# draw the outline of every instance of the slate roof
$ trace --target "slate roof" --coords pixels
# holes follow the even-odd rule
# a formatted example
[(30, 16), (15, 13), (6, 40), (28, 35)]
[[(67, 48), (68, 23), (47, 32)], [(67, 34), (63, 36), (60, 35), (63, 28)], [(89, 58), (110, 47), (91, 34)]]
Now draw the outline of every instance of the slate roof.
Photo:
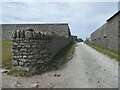
[(116, 16), (119, 15), (120, 18), (120, 10), (111, 17), (106, 21), (108, 22), (109, 21)]

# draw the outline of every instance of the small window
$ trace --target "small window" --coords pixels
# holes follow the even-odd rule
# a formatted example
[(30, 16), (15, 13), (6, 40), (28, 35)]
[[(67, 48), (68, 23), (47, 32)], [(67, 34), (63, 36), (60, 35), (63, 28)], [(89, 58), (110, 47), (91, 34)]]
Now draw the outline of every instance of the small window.
[(103, 37), (106, 38), (106, 36)]
[(120, 38), (120, 35), (119, 36)]

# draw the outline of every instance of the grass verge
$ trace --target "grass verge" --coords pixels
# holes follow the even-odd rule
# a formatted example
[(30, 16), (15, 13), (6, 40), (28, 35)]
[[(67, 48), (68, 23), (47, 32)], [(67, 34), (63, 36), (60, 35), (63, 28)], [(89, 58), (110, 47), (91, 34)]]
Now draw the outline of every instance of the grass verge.
[(12, 48), (11, 50), (12, 42), (11, 40), (2, 40), (2, 55), (1, 53), (2, 57), (2, 68), (6, 68), (9, 69), (12, 67), (12, 62), (11, 64), (12, 60), (12, 51), (11, 53)]
[(28, 72), (24, 70), (15, 70), (11, 69), (7, 74), (8, 75), (17, 77), (21, 76), (19, 77), (27, 77), (32, 76), (32, 73), (30, 72)]
[(2, 66), (2, 40), (0, 40), (0, 69)]
[(70, 58), (73, 54), (75, 49), (75, 42), (71, 42), (70, 44), (63, 48), (60, 52), (56, 54), (52, 60), (45, 65), (39, 67), (34, 70), (35, 71), (30, 72), (24, 71), (10, 70), (8, 73), (8, 75), (17, 76), (27, 77), (32, 76), (34, 75), (43, 73), (48, 71), (55, 70), (59, 69), (59, 68), (69, 60), (69, 56)]
[(120, 51), (111, 49), (110, 48), (102, 47), (104, 46), (94, 44), (89, 42), (85, 42), (85, 43), (93, 48), (98, 51), (110, 57), (119, 61), (120, 61)]

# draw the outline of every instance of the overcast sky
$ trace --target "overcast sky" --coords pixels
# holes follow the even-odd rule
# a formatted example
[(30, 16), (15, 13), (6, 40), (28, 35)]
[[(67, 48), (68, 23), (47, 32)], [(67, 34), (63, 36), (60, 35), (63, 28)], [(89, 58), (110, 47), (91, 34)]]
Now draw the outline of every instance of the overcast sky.
[(6, 3), (2, 3), (2, 14), (0, 14), (1, 17), (2, 15), (2, 21), (0, 21), (0, 23), (7, 23), (11, 24), (22, 23), (43, 23), (60, 23), (65, 22), (63, 23), (68, 23), (72, 34), (82, 38), (85, 39), (85, 38), (90, 36), (90, 34), (106, 22), (106, 20), (118, 11), (118, 3), (116, 2), (13, 2), (4, 2)]

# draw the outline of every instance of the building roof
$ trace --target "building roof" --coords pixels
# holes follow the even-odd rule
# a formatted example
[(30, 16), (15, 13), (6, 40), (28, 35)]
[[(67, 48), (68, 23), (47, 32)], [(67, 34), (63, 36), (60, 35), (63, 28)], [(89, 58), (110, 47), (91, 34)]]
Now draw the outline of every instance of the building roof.
[(120, 10), (111, 17), (107, 20), (107, 22), (100, 27), (95, 31), (91, 33), (91, 36), (101, 30), (106, 30), (102, 28), (106, 28), (107, 25), (109, 21), (119, 14), (120, 14)]
[(107, 22), (111, 20), (113, 18), (119, 14), (120, 14), (120, 9), (118, 12), (113, 15), (113, 16), (108, 19), (107, 18)]
[(78, 37), (75, 35), (70, 35), (73, 37)]

